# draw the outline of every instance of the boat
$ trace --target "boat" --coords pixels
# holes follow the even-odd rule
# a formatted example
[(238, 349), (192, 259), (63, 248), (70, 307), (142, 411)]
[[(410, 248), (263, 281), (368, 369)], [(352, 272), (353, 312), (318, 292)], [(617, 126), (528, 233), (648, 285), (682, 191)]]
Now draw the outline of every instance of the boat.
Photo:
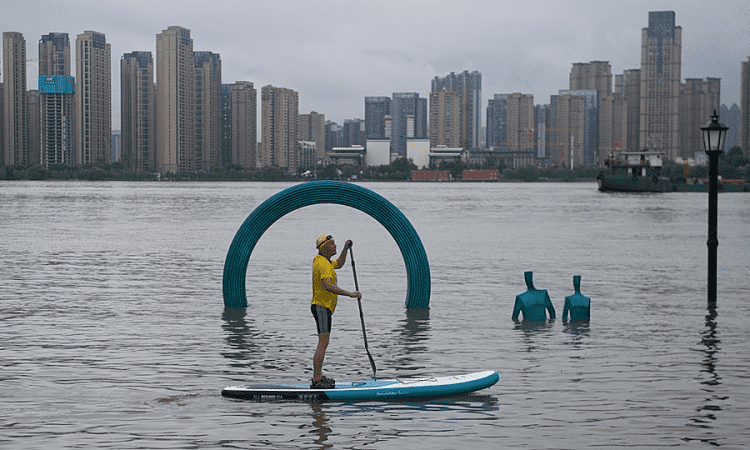
[[(664, 154), (660, 152), (650, 151), (640, 152), (622, 152), (610, 155), (605, 162), (605, 167), (597, 177), (599, 191), (606, 192), (708, 192), (709, 186), (708, 180), (688, 180), (684, 177), (666, 176), (662, 174), (663, 160)], [(750, 184), (742, 180), (720, 180), (718, 184), (718, 192), (750, 192)]]

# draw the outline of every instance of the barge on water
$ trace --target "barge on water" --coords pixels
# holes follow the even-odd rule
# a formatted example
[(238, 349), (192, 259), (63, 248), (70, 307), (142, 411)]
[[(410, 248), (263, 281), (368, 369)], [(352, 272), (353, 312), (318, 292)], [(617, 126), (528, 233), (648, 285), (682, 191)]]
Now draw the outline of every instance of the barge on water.
[[(605, 167), (597, 177), (599, 191), (606, 192), (708, 192), (708, 180), (695, 181), (690, 183), (683, 177), (670, 177), (662, 175), (663, 159), (663, 153), (646, 151), (642, 152), (621, 152), (615, 156), (610, 156), (605, 163)], [(740, 180), (719, 180), (719, 192), (750, 192), (750, 184)]]

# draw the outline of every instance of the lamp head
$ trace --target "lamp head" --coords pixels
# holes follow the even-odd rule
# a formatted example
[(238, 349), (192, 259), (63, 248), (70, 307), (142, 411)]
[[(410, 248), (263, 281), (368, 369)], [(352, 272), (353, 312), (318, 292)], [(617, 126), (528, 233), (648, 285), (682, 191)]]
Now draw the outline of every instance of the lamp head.
[(711, 153), (716, 152), (721, 153), (723, 150), (725, 139), (728, 127), (722, 124), (718, 121), (719, 117), (715, 109), (711, 117), (711, 121), (705, 126), (701, 127), (703, 138), (704, 149), (706, 153), (710, 155)]

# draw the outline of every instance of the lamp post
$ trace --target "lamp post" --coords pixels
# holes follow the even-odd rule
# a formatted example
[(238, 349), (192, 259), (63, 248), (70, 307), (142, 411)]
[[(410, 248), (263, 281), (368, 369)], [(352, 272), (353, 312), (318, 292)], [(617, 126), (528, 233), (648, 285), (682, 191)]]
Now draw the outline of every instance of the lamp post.
[(723, 150), (725, 138), (728, 127), (720, 123), (718, 115), (714, 109), (710, 123), (701, 128), (702, 132), (704, 149), (709, 158), (709, 192), (708, 225), (708, 303), (709, 307), (716, 306), (717, 294), (716, 290), (717, 280), (717, 250), (718, 244), (717, 231), (718, 187), (718, 159)]

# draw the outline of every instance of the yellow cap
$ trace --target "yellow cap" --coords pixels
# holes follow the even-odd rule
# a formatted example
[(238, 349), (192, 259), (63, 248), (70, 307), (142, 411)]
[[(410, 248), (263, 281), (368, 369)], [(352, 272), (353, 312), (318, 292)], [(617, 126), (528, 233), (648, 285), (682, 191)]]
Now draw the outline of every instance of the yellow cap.
[(319, 248), (326, 242), (333, 239), (331, 235), (321, 234), (316, 240), (316, 248)]

